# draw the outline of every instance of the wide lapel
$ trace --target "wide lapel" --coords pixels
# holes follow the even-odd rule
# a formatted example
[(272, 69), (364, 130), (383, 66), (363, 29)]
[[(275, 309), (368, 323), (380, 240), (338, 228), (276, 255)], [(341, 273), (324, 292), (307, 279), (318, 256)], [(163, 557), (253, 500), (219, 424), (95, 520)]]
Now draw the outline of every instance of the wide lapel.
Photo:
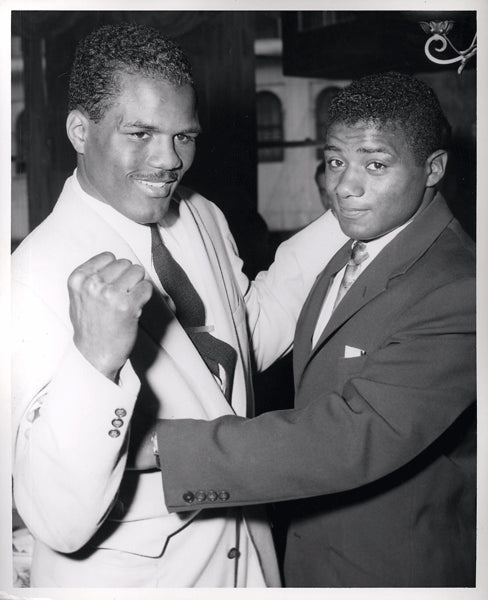
[(293, 356), (295, 381), (299, 380), (302, 371), (309, 358), (312, 348), (312, 338), (323, 303), (332, 282), (332, 278), (345, 266), (349, 258), (352, 240), (349, 240), (334, 256), (329, 262), (317, 279), (309, 294), (301, 311), (297, 324), (294, 343)]
[(406, 272), (425, 252), (442, 232), (453, 217), (441, 195), (437, 194), (433, 201), (390, 243), (385, 247), (368, 267), (358, 278), (339, 304), (332, 314), (313, 350), (309, 353), (307, 361), (302, 366), (301, 373), (332, 334), (365, 305), (385, 290), (392, 279)]
[[(215, 321), (211, 324), (214, 328), (213, 335), (235, 348), (239, 348), (232, 318), (232, 308), (229, 302), (229, 294), (224, 284), (224, 279), (231, 271), (230, 266), (222, 266), (219, 261), (219, 256), (223, 259), (225, 255), (223, 251), (218, 257), (213, 239), (207, 230), (204, 219), (193, 203), (182, 197), (180, 201), (180, 218), (184, 221), (187, 232), (192, 244), (192, 253), (197, 262), (205, 290), (206, 301), (210, 307)], [(229, 413), (230, 406), (219, 386), (219, 404), (224, 412)], [(216, 382), (201, 359), (201, 364), (206, 370), (209, 376)]]
[(196, 258), (205, 257), (199, 263), (205, 287), (205, 292), (214, 315), (218, 315), (218, 322), (214, 323), (216, 333), (219, 338), (231, 344), (235, 344), (236, 340), (232, 334), (234, 330), (231, 314), (236, 307), (230, 305), (230, 299), (233, 295), (237, 304), (239, 294), (232, 287), (230, 280), (225, 285), (225, 278), (229, 279), (231, 271), (230, 263), (226, 265), (220, 264), (225, 256), (225, 251), (218, 253), (215, 246), (218, 241), (218, 231), (212, 236), (208, 230), (207, 221), (194, 203), (186, 202), (186, 207), (188, 211), (188, 227), (194, 229), (194, 236), (198, 239), (196, 251)]
[(205, 257), (200, 266), (204, 281), (207, 300), (211, 307), (214, 318), (215, 335), (233, 347), (239, 353), (241, 361), (238, 359), (234, 376), (234, 386), (232, 396), (232, 408), (239, 415), (248, 415), (253, 413), (253, 398), (245, 381), (248, 375), (243, 369), (248, 360), (248, 346), (247, 331), (243, 326), (239, 332), (233, 317), (240, 304), (244, 312), (243, 299), (235, 278), (231, 262), (228, 257), (228, 252), (222, 237), (222, 233), (214, 217), (209, 211), (208, 205), (199, 202), (199, 197), (195, 196), (192, 200), (185, 203), (188, 210), (188, 218), (193, 221), (192, 225), (195, 229), (195, 236), (199, 241), (199, 256)]

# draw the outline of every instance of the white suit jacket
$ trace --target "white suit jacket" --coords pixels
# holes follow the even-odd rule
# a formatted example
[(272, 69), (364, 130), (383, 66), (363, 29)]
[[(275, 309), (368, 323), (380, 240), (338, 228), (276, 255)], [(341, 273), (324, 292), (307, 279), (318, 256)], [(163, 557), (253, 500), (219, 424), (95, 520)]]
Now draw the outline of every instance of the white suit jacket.
[[(219, 315), (214, 334), (233, 346), (238, 352), (231, 407), (197, 351), (157, 291), (142, 314), (136, 346), (116, 386), (85, 360), (73, 343), (67, 284), (68, 275), (80, 264), (103, 250), (139, 263), (129, 244), (100, 216), (77, 197), (78, 185), (70, 176), (52, 213), (19, 247), (12, 257), (13, 358), (12, 391), (13, 395), (14, 489), (16, 506), (33, 536), (55, 552), (72, 553), (87, 544), (99, 548), (111, 548), (145, 556), (160, 556), (167, 539), (191, 520), (198, 545), (206, 542), (198, 537), (198, 510), (179, 515), (169, 513), (165, 507), (160, 472), (137, 473), (125, 470), (130, 420), (135, 407), (158, 418), (193, 418), (210, 419), (231, 412), (252, 414), (250, 351), (254, 353), (256, 363), (262, 370), (291, 348), (297, 316), (316, 276), (345, 240), (330, 212), (279, 247), (274, 265), (250, 283), (241, 270), (242, 263), (223, 215), (216, 206), (199, 195), (182, 187), (178, 190), (194, 255), (198, 258), (213, 315)], [(272, 542), (265, 520), (248, 514), (246, 522), (268, 585), (279, 585)], [(124, 421), (118, 437), (109, 436), (114, 418)], [(215, 516), (216, 526), (226, 520)]]

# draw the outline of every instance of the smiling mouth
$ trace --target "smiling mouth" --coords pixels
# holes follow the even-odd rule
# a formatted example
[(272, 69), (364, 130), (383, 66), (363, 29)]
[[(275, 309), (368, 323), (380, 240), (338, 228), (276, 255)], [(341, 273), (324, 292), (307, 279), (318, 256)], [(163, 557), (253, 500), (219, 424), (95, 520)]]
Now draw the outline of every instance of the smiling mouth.
[(158, 189), (160, 189), (167, 185), (171, 184), (174, 180), (158, 182), (149, 181), (145, 180), (135, 180), (151, 188)]
[(144, 190), (144, 191), (153, 193), (166, 195), (170, 190), (171, 185), (177, 181), (177, 178), (167, 179), (163, 181), (159, 180), (153, 180), (134, 178), (134, 180), (138, 186)]

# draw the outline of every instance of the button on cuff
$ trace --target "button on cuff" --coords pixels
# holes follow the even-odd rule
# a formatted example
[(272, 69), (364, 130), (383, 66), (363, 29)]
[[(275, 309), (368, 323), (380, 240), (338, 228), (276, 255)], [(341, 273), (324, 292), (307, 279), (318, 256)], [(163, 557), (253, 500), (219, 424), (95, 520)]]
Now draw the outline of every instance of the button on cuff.
[(194, 494), (193, 493), (188, 491), (189, 492), (185, 492), (182, 497), (184, 502), (187, 504), (191, 504), (194, 502), (195, 498)]

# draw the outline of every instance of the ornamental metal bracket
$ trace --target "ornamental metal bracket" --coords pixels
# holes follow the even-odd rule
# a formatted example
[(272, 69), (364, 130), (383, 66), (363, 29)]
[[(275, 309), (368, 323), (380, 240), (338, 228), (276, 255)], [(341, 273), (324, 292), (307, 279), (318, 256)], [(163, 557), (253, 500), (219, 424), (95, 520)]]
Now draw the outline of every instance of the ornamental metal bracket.
[[(464, 50), (458, 50), (449, 39), (447, 34), (451, 31), (454, 25), (454, 21), (450, 20), (422, 22), (421, 20), (420, 25), (424, 32), (431, 35), (425, 43), (424, 50), (427, 57), (430, 61), (441, 65), (445, 65), (460, 62), (457, 72), (460, 75), (468, 60), (477, 53), (477, 34), (475, 34), (470, 46)], [(430, 47), (438, 41), (438, 45), (433, 47), (434, 52), (441, 53), (445, 51), (448, 46), (458, 55), (454, 57), (442, 59), (435, 56), (431, 53)]]

